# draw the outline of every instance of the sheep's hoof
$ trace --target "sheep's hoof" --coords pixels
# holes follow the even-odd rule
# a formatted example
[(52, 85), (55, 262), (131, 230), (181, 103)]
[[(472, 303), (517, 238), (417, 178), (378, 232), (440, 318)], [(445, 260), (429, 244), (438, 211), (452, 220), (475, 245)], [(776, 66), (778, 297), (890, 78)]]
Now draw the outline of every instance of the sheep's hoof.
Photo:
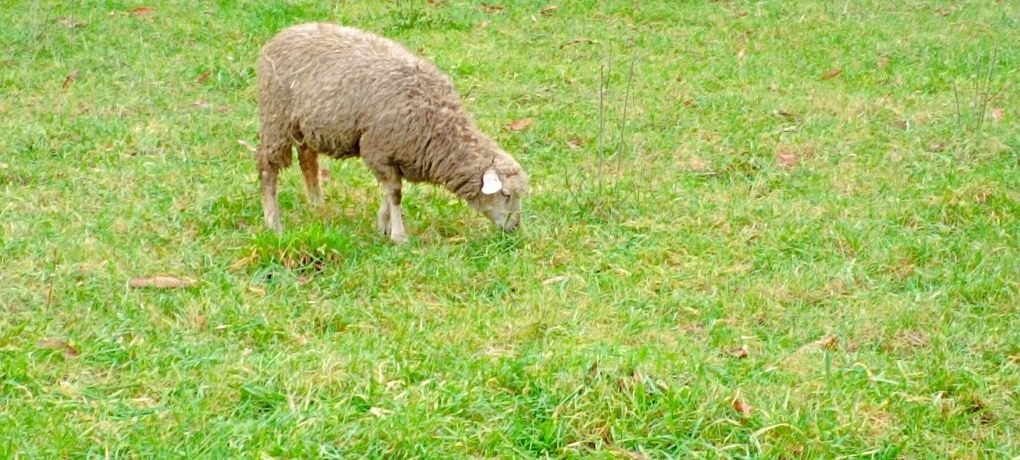
[(404, 244), (408, 242), (408, 238), (406, 234), (398, 234), (394, 235), (389, 236), (395, 245), (400, 245)]
[(266, 220), (265, 224), (268, 229), (274, 234), (279, 235), (283, 233), (282, 222), (278, 219), (274, 220)]

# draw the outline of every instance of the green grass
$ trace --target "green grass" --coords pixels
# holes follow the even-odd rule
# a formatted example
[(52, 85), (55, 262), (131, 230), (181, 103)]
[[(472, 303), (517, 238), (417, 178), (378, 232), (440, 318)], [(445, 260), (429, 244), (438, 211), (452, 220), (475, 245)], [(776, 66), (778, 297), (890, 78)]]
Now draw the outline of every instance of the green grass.
[[(58, 2), (51, 0), (0, 3), (0, 403), (0, 457), (253, 457), (723, 457), (1014, 458), (1020, 454), (1020, 221), (1020, 8), (1015, 1), (730, 1), (567, 2), (543, 16), (544, 1), (488, 2), (505, 10), (491, 13), (475, 2), (153, 1)], [(280, 179), (285, 235), (271, 236), (262, 227), (254, 160), (237, 141), (258, 142), (253, 64), (261, 44), (286, 25), (315, 20), (335, 21), (383, 33), (419, 50), (451, 75), (480, 126), (523, 163), (533, 179), (523, 230), (508, 237), (441, 189), (412, 185), (404, 196), (410, 244), (397, 248), (372, 230), (379, 189), (358, 161), (330, 162), (324, 210), (307, 208), (297, 167)], [(636, 62), (622, 174), (608, 168), (604, 180), (621, 184), (618, 194), (597, 189), (599, 66), (612, 63), (607, 104), (607, 155), (616, 154), (627, 63)], [(130, 290), (129, 279), (161, 274), (194, 278), (196, 286), (178, 290)], [(997, 59), (987, 90), (974, 89), (994, 50)], [(529, 117), (536, 123), (519, 133), (503, 129), (511, 120)], [(981, 129), (975, 129), (973, 101), (987, 105)], [(748, 418), (733, 410), (734, 397), (753, 407)], [(809, 344), (831, 335), (838, 343), (822, 349)], [(786, 166), (778, 154), (796, 154), (796, 166)]]

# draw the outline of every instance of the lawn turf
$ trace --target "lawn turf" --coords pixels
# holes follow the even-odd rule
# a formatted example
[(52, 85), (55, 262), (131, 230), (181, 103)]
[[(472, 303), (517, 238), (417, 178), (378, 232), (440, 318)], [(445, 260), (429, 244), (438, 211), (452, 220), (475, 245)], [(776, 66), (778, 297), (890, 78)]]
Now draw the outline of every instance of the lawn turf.
[[(723, 457), (1008, 458), (1020, 455), (1020, 95), (1020, 4), (1014, 1), (569, 1), (542, 12), (548, 1), (325, 2), (313, 1), (59, 1), (0, 3), (0, 407), (0, 457), (268, 458), (347, 457)], [(258, 144), (253, 64), (261, 45), (282, 27), (308, 21), (336, 21), (393, 37), (449, 73), (481, 128), (519, 160), (532, 178), (522, 231), (506, 236), (442, 189), (418, 184), (405, 189), (405, 219), (412, 242), (396, 248), (372, 228), (381, 191), (359, 161), (328, 162), (324, 209), (306, 207), (298, 167), (281, 175), (282, 237), (263, 229), (253, 157), (238, 141)], [(154, 274), (192, 278), (195, 286), (176, 290), (130, 289), (129, 280)], [(606, 69), (603, 141), (600, 149), (599, 70)], [(507, 126), (526, 117), (534, 123), (517, 132)]]

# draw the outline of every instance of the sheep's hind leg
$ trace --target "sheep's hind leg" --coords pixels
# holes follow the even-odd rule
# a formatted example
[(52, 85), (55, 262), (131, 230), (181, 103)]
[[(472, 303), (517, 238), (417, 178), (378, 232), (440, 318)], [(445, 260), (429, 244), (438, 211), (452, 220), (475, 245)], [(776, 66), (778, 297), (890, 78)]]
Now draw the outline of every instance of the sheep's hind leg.
[(289, 143), (274, 142), (263, 130), (262, 141), (256, 153), (257, 168), (259, 172), (261, 191), (261, 198), (266, 226), (275, 233), (282, 233), (281, 213), (277, 197), (277, 185), (279, 171), (289, 165), (292, 160), (291, 147)]
[(261, 194), (265, 222), (267, 227), (275, 233), (282, 233), (282, 226), (279, 205), (277, 199), (277, 188), (278, 168), (270, 166), (260, 170)]
[(299, 161), (303, 177), (305, 182), (307, 198), (312, 205), (318, 206), (323, 204), (322, 194), (320, 184), (320, 173), (318, 161), (318, 152), (305, 145), (301, 145), (299, 153)]
[(263, 117), (259, 133), (261, 142), (257, 149), (255, 158), (260, 180), (261, 194), (265, 224), (272, 231), (278, 234), (282, 232), (281, 213), (277, 197), (277, 186), (279, 172), (289, 166), (293, 160), (292, 143), (293, 136), (286, 126), (281, 126), (270, 119)]

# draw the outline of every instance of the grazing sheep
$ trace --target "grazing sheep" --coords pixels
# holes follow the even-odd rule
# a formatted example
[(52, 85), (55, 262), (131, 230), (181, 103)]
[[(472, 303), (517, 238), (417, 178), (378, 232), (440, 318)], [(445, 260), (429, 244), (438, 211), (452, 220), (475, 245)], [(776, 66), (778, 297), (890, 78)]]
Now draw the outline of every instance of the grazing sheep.
[(308, 198), (314, 204), (322, 204), (317, 156), (321, 154), (338, 159), (359, 156), (381, 184), (385, 194), (378, 213), (377, 228), (398, 244), (407, 240), (401, 212), (401, 180), (441, 184), (506, 231), (514, 230), (520, 222), (520, 199), (527, 192), (528, 178), (517, 162), (488, 137), (480, 132), (464, 108), (449, 78), (430, 63), (414, 55), (395, 42), (361, 30), (329, 24), (305, 24), (284, 29), (265, 45), (258, 60), (257, 71), (261, 142), (257, 151), (257, 165), (260, 172), (262, 202), (266, 225), (275, 232), (283, 231), (276, 194), (278, 172), (292, 163), (292, 146), (298, 145), (298, 155)]

